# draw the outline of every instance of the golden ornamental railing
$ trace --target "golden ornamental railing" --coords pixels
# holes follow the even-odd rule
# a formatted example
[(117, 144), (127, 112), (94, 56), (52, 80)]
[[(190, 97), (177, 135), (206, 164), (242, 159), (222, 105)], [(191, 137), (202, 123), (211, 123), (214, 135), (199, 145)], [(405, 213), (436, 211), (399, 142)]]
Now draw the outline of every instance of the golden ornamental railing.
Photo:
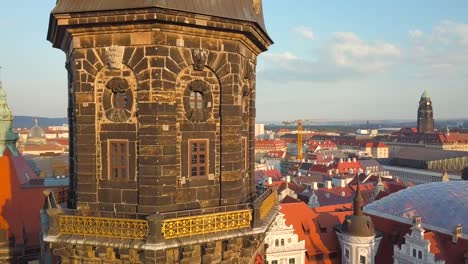
[(260, 219), (263, 220), (277, 203), (277, 191), (275, 190), (265, 199), (260, 207)]
[(163, 220), (162, 225), (162, 233), (164, 238), (168, 239), (189, 236), (225, 231), (250, 227), (252, 219), (252, 210), (248, 209), (242, 210), (216, 213), (193, 216), (176, 218)]
[(127, 219), (111, 218), (67, 215), (60, 215), (58, 218), (58, 227), (60, 234), (91, 236), (105, 237), (129, 239), (146, 239), (149, 235), (149, 225), (148, 221), (142, 220)]

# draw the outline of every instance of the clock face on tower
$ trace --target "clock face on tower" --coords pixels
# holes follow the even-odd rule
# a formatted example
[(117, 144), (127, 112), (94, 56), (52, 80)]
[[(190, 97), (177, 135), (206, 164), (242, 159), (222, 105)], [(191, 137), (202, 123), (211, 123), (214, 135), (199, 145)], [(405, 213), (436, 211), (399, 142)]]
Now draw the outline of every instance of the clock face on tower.
[(431, 102), (428, 102), (426, 103), (428, 107), (429, 106), (431, 105)]

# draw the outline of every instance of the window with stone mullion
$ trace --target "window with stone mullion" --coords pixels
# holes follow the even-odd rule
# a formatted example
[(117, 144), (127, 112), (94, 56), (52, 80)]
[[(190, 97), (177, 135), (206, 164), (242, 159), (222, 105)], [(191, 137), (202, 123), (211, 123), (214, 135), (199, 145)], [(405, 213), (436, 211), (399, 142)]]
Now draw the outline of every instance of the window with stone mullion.
[(192, 142), (191, 145), (191, 170), (190, 175), (193, 176), (206, 176), (207, 172), (207, 163), (206, 159), (207, 153), (206, 142), (202, 141), (197, 141), (199, 142)]
[(127, 179), (128, 161), (128, 143), (121, 141), (110, 141), (110, 169), (111, 175), (113, 179)]

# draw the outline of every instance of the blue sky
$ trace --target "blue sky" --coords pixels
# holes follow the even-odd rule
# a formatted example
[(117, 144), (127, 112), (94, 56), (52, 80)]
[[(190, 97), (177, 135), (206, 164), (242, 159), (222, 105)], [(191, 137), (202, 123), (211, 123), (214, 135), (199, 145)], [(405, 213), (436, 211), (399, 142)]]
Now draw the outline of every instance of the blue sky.
[[(468, 117), (468, 30), (468, 1), (459, 0), (437, 1), (368, 1), (264, 0), (264, 12), (268, 30), (275, 43), (268, 52), (261, 55), (259, 59), (257, 87), (257, 120), (262, 121), (298, 119), (296, 118), (345, 120), (352, 119), (415, 119), (418, 99), (424, 89), (428, 89), (433, 99), (436, 118), (457, 118)], [(66, 73), (64, 69), (65, 55), (59, 50), (55, 49), (46, 41), (49, 13), (56, 0), (25, 0), (19, 5), (15, 2), (4, 2), (0, 11), (0, 24), (2, 35), (0, 43), (0, 64), (3, 68), (4, 84), (9, 96), (9, 103), (16, 115), (35, 115), (53, 117), (62, 117), (66, 115)]]

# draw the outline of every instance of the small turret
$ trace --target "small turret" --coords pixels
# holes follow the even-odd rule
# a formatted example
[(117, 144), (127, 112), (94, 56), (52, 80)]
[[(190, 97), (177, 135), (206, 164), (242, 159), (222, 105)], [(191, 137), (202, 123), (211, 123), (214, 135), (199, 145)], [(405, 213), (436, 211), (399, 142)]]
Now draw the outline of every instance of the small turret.
[(13, 115), (7, 103), (7, 96), (6, 92), (3, 88), (1, 69), (2, 69), (0, 66), (0, 157), (3, 156), (5, 149), (8, 148), (15, 155), (19, 154), (16, 148), (16, 141), (18, 140), (18, 136), (12, 129)]
[(342, 225), (342, 229), (343, 233), (346, 233), (353, 236), (366, 237), (375, 236), (375, 231), (370, 217), (363, 214), (362, 208), (364, 204), (364, 199), (361, 194), (359, 180), (359, 175), (356, 176), (357, 182), (356, 191), (355, 196), (353, 200), (353, 215), (347, 216), (345, 220)]
[[(357, 184), (355, 196), (353, 200), (353, 214), (346, 217), (343, 223), (334, 227), (342, 250), (342, 263), (364, 263), (375, 264), (375, 256), (382, 237), (382, 233), (376, 234), (371, 218), (363, 213), (363, 209), (364, 200), (360, 190), (359, 175), (356, 175)], [(361, 174), (361, 176), (365, 176), (365, 174)]]
[(378, 181), (374, 188), (372, 196), (372, 200), (375, 200), (379, 193), (385, 191), (385, 187), (382, 181), (381, 176), (379, 173), (378, 177)]

